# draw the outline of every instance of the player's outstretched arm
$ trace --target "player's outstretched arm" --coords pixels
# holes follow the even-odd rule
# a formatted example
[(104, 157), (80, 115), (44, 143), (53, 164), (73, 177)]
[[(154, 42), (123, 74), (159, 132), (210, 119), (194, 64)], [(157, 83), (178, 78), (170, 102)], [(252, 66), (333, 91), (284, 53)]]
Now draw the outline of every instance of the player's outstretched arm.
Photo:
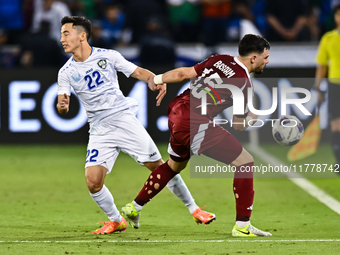
[(62, 95), (58, 95), (58, 99), (57, 108), (59, 113), (61, 114), (65, 114), (69, 111), (69, 107), (70, 97), (65, 93)]
[(183, 81), (187, 79), (195, 78), (197, 75), (196, 71), (194, 67), (181, 67), (183, 68), (179, 68), (171, 70), (163, 74), (158, 75), (154, 77), (154, 83), (156, 84), (171, 83), (175, 83)]
[(159, 106), (162, 100), (166, 94), (166, 83), (158, 85), (150, 83), (148, 82), (151, 81), (152, 81), (155, 76), (155, 74), (146, 69), (139, 67), (137, 67), (135, 71), (131, 74), (132, 77), (148, 83), (148, 87), (153, 91), (159, 91), (159, 92), (156, 98), (157, 102), (156, 101), (156, 106)]
[(149, 77), (152, 76), (156, 75), (155, 74), (148, 70), (140, 67), (137, 67), (133, 73), (132, 72), (131, 77), (135, 78), (142, 81), (147, 82)]
[(149, 77), (148, 84), (149, 88), (152, 90), (159, 90), (159, 93), (156, 99), (157, 99), (157, 104), (155, 105), (159, 106), (165, 94), (162, 90), (166, 89), (166, 84), (169, 83), (175, 83), (180, 82), (184, 80), (193, 78), (197, 76), (196, 70), (192, 67), (187, 68), (183, 67), (185, 68), (180, 68), (174, 69), (163, 74), (158, 75), (153, 77), (153, 78)]

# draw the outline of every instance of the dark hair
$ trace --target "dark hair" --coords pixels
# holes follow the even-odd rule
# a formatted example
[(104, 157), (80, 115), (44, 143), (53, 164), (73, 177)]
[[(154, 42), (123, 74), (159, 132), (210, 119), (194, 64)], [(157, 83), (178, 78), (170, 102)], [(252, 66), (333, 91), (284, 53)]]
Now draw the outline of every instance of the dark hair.
[(268, 41), (264, 38), (260, 36), (252, 34), (246, 34), (241, 40), (239, 44), (238, 51), (240, 56), (246, 56), (252, 53), (256, 53), (261, 54), (263, 53), (264, 49), (270, 49), (270, 45)]
[(336, 4), (333, 8), (334, 13), (336, 13), (339, 9), (340, 11), (340, 4)]
[(80, 27), (84, 29), (87, 36), (87, 39), (88, 41), (91, 35), (91, 22), (87, 18), (80, 16), (66, 16), (62, 18), (61, 23), (63, 25), (67, 23), (72, 23), (74, 27)]

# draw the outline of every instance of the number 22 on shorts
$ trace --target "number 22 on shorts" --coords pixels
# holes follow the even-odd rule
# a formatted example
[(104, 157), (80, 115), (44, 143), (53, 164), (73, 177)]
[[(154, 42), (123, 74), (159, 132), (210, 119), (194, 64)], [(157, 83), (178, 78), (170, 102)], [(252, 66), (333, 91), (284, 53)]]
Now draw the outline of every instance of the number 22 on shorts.
[(97, 162), (96, 157), (97, 157), (99, 153), (97, 149), (93, 149), (91, 150), (87, 150), (86, 160), (86, 164), (88, 162)]

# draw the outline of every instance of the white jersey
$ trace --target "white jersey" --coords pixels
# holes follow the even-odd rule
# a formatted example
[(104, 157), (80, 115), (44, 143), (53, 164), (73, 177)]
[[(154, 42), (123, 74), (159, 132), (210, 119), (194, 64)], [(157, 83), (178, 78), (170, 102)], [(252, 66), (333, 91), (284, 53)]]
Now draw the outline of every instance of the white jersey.
[(65, 93), (70, 96), (71, 94), (71, 85), (82, 103), (87, 113), (88, 118), (88, 122), (101, 119), (113, 113), (138, 105), (137, 101), (129, 97), (125, 97), (119, 87), (117, 73), (117, 71), (123, 72), (127, 78), (136, 70), (137, 66), (134, 64), (128, 61), (117, 51), (92, 47), (92, 52), (88, 59), (83, 62), (76, 62), (72, 56), (59, 71), (58, 76), (58, 95), (61, 95)]

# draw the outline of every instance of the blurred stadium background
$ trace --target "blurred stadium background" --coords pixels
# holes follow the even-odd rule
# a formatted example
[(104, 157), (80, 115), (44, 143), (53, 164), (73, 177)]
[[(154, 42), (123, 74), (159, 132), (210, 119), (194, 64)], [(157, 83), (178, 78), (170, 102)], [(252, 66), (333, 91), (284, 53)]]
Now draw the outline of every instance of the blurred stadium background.
[[(271, 42), (270, 62), (261, 76), (254, 76), (258, 109), (268, 109), (271, 105), (272, 87), (301, 87), (312, 90), (315, 71), (315, 58), (319, 41), (324, 33), (334, 28), (332, 7), (340, 2), (335, 0), (128, 0), (0, 0), (0, 177), (2, 184), (1, 193), (0, 222), (4, 227), (0, 234), (0, 254), (17, 254), (24, 249), (29, 254), (96, 254), (110, 250), (110, 240), (116, 240), (121, 254), (141, 253), (138, 247), (144, 247), (146, 253), (150, 254), (228, 254), (252, 252), (260, 254), (295, 254), (299, 252), (309, 254), (337, 254), (340, 239), (336, 232), (339, 228), (339, 209), (340, 190), (337, 175), (333, 175), (334, 179), (311, 180), (315, 185), (335, 199), (335, 209), (324, 206), (321, 198), (316, 199), (287, 180), (257, 180), (256, 221), (276, 235), (271, 243), (240, 243), (232, 241), (229, 232), (233, 219), (233, 199), (231, 191), (231, 180), (214, 179), (210, 183), (191, 178), (189, 171), (182, 173), (193, 193), (199, 194), (203, 186), (208, 192), (198, 199), (200, 203), (208, 203), (221, 220), (221, 226), (201, 232), (184, 219), (172, 224), (180, 233), (173, 229), (156, 206), (177, 208), (168, 215), (176, 218), (178, 211), (186, 215), (166, 192), (145, 211), (146, 228), (137, 233), (97, 239), (95, 244), (88, 231), (96, 227), (91, 223), (105, 219), (88, 196), (83, 178), (83, 164), (88, 136), (88, 127), (85, 113), (75, 96), (71, 96), (71, 111), (65, 116), (59, 115), (55, 107), (57, 98), (56, 77), (59, 69), (69, 56), (63, 53), (59, 40), (61, 18), (66, 15), (83, 15), (91, 19), (93, 28), (90, 45), (118, 50), (127, 59), (156, 73), (162, 73), (174, 67), (191, 66), (214, 53), (237, 55), (237, 42), (246, 33), (261, 34)], [(167, 95), (160, 107), (155, 107), (155, 94), (147, 89), (147, 84), (119, 74), (121, 89), (125, 95), (136, 98), (139, 102), (138, 118), (162, 149), (162, 153), (166, 159), (165, 145), (169, 138), (166, 115), (166, 107), (173, 97), (188, 87), (188, 83), (169, 85)], [(107, 185), (114, 187), (116, 204), (120, 206), (133, 198), (149, 172), (140, 170), (133, 160), (124, 155), (120, 156), (115, 169), (130, 167), (131, 171), (125, 177), (120, 170), (109, 176)], [(254, 145), (271, 154), (254, 155), (256, 164), (280, 161), (288, 165), (286, 157), (288, 149), (274, 144), (269, 121), (264, 127), (251, 132), (235, 132), (228, 128), (242, 143)], [(335, 162), (331, 150), (326, 101), (319, 110), (323, 113), (320, 122), (322, 130), (321, 145), (315, 155), (296, 164), (325, 163), (330, 165)], [(299, 18), (305, 24), (292, 39), (282, 37), (272, 28), (270, 20), (274, 17), (288, 27)], [(288, 107), (287, 112), (300, 118), (306, 127), (316, 114), (316, 94), (312, 91), (312, 100), (304, 106), (314, 115), (307, 117), (293, 107)], [(213, 194), (225, 194), (224, 181), (228, 182), (227, 210), (220, 208), (222, 202)], [(134, 181), (117, 185), (116, 177)], [(147, 243), (147, 240), (159, 240), (162, 235), (162, 244)], [(28, 243), (15, 243), (19, 240), (32, 240), (34, 247)], [(278, 117), (278, 111), (274, 111), (267, 119)], [(74, 200), (66, 195), (75, 192)], [(190, 244), (200, 241), (194, 249)], [(162, 227), (155, 229), (155, 221)], [(80, 245), (73, 249), (73, 241)], [(225, 112), (221, 117), (228, 117), (229, 112)], [(18, 233), (19, 226), (23, 227), (22, 233)], [(180, 245), (178, 239), (187, 240)], [(170, 251), (174, 244), (177, 248)]]

